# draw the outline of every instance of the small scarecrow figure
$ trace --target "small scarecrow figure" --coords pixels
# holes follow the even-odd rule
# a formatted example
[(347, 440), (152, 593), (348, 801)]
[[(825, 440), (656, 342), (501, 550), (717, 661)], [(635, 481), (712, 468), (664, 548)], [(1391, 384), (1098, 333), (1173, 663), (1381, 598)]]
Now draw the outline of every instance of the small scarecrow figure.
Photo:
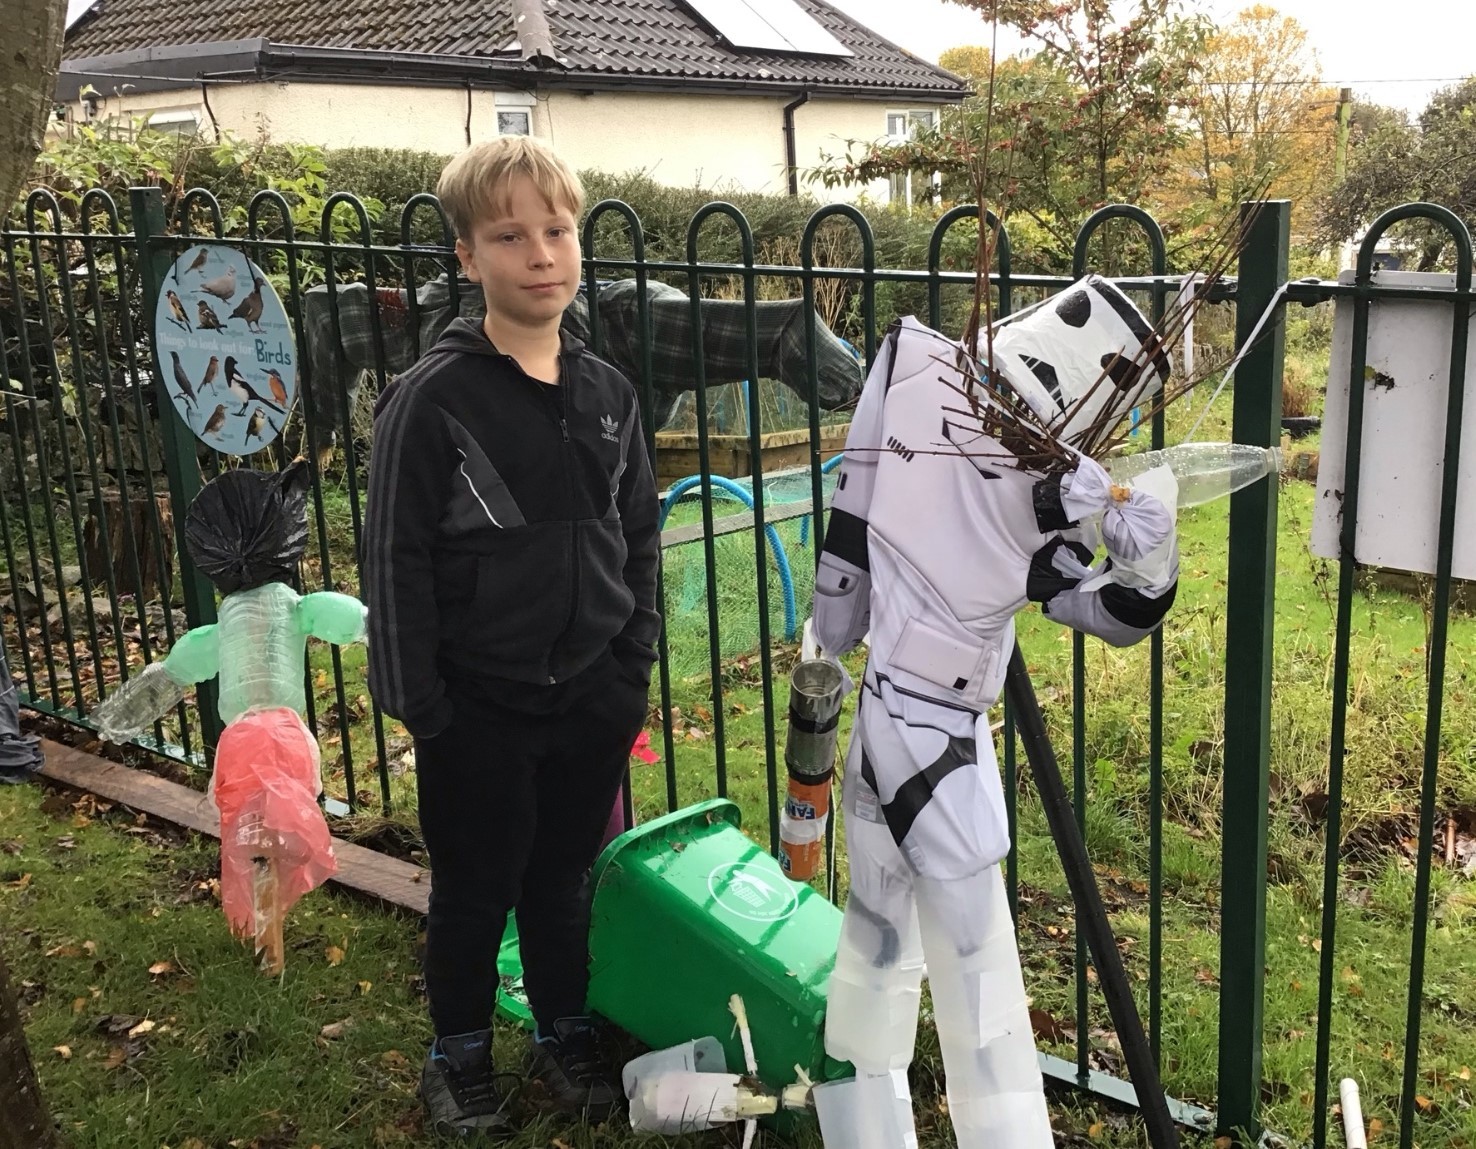
[(219, 714), (226, 727), (218, 743), (210, 790), (221, 817), (222, 904), (233, 933), (254, 937), (258, 964), (270, 975), (283, 968), (283, 918), (295, 901), (336, 872), (331, 836), (317, 799), (322, 789), (318, 743), (300, 716), (305, 708), (305, 644), (309, 635), (341, 646), (364, 639), (366, 608), (356, 598), (331, 591), (299, 596), (289, 584), (307, 545), (306, 494), (310, 480), (305, 460), (298, 460), (278, 475), (243, 469), (225, 472), (203, 488), (190, 507), (185, 528), (187, 549), (194, 563), (223, 594), (216, 624), (196, 628), (181, 636), (165, 661), (152, 664), (105, 700), (94, 714), (104, 737), (116, 743), (130, 739), (179, 702), (190, 685), (219, 677)]

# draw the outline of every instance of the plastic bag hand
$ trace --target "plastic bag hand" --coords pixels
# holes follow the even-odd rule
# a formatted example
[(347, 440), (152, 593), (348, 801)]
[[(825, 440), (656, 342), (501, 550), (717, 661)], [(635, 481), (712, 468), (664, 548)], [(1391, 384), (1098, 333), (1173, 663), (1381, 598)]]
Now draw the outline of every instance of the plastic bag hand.
[(831, 663), (840, 671), (842, 678), (842, 698), (854, 690), (854, 681), (838, 658), (823, 649), (815, 633), (813, 617), (806, 620), (802, 633), (801, 656), (802, 660), (821, 660)]

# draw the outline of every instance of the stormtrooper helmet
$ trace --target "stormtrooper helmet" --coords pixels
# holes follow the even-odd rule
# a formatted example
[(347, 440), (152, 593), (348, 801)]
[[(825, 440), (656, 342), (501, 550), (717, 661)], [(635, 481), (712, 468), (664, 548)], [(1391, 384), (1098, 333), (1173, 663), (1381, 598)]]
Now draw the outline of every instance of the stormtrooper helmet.
[(992, 335), (993, 367), (1064, 443), (1079, 447), (1087, 430), (1105, 418), (1112, 423), (1161, 390), (1170, 374), (1169, 359), (1148, 321), (1120, 289), (1094, 274), (1079, 281), (1040, 306), (997, 324)]

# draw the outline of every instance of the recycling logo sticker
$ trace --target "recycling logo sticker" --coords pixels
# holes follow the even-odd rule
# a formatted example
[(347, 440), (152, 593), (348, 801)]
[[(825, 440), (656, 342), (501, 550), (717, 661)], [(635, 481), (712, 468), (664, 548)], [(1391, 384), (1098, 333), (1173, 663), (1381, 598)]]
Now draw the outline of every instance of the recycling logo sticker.
[(222, 454), (247, 455), (263, 449), (280, 435), (297, 390), (297, 355), (289, 320), (279, 296), (259, 267), (238, 251), (218, 244), (187, 248), (167, 274), (158, 300), (154, 328), (159, 363), (176, 411), (199, 439)]
[(720, 864), (711, 871), (708, 878), (709, 893), (722, 908), (739, 917), (758, 922), (773, 922), (790, 916), (799, 905), (798, 895), (787, 880), (774, 867), (742, 862)]

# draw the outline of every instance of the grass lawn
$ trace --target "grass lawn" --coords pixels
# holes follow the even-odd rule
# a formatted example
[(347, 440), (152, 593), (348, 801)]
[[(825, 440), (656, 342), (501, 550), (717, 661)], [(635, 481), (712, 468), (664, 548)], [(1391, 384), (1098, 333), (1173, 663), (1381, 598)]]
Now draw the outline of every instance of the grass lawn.
[[(217, 863), (213, 846), (26, 787), (0, 788), (0, 939), (21, 989), (44, 1089), (75, 1145), (183, 1149), (235, 1145), (261, 1148), (405, 1145), (421, 1138), (414, 1086), (428, 1030), (416, 975), (416, 921), (331, 892), (311, 894), (292, 915), (288, 971), (279, 982), (262, 981), (229, 937), (208, 883)], [(1339, 915), (1333, 994), (1332, 1075), (1358, 1078), (1377, 1146), (1395, 1141), (1407, 994), (1425, 691), (1426, 608), (1419, 598), (1365, 583), (1355, 596)], [(1267, 1126), (1298, 1140), (1311, 1131), (1336, 570), (1308, 552), (1314, 488), (1289, 482), (1281, 492), (1268, 882), (1264, 1077)], [(1223, 732), (1227, 505), (1221, 503), (1183, 513), (1181, 596), (1165, 627), (1163, 1023), (1164, 1079), (1173, 1095), (1213, 1108), (1219, 1019), (1220, 808)], [(1476, 1146), (1476, 885), (1464, 871), (1476, 825), (1476, 620), (1456, 615), (1450, 634), (1415, 1143), (1461, 1149)], [(1085, 747), (1089, 841), (1130, 972), (1147, 994), (1148, 646), (1123, 652), (1088, 642)], [(1018, 792), (1022, 948), (1044, 1048), (1070, 1059), (1075, 1049), (1074, 929), (1064, 881), (1029, 785)], [(651, 738), (663, 761), (633, 767), (633, 796), (642, 819), (716, 794), (716, 720), (711, 688), (702, 674), (673, 681), (674, 756), (667, 761), (655, 710)], [(769, 807), (765, 712), (757, 655), (727, 662), (721, 706), (727, 794), (742, 806), (747, 831), (767, 843)], [(345, 796), (338, 717), (349, 725), (360, 796), (371, 811), (379, 800), (361, 648), (342, 652), (346, 683), (341, 711), (328, 649), (313, 650), (316, 702), (331, 795)], [(1070, 768), (1070, 640), (1068, 634), (1034, 612), (1021, 616), (1020, 635), (1063, 766)], [(1057, 1131), (1096, 1145), (1142, 1144), (1137, 1123), (1080, 1097), (1060, 1099)], [(940, 1065), (926, 1025), (913, 1073), (922, 1146), (951, 1145), (939, 1099)], [(386, 726), (392, 808), (388, 830), (413, 837), (413, 775), (402, 731)], [(626, 1131), (572, 1128), (538, 1118), (520, 1146), (638, 1145)], [(1094, 990), (1084, 1029), (1096, 1067), (1121, 1068), (1107, 1014)], [(776, 642), (777, 748), (782, 758), (784, 677), (796, 649)], [(386, 833), (386, 819), (366, 816), (344, 826), (367, 836)], [(334, 534), (348, 525), (347, 498), (329, 498)], [(753, 579), (752, 549), (731, 577)], [(503, 1054), (515, 1054), (518, 1034), (499, 1035)], [(1459, 851), (1445, 864), (1447, 821)]]

